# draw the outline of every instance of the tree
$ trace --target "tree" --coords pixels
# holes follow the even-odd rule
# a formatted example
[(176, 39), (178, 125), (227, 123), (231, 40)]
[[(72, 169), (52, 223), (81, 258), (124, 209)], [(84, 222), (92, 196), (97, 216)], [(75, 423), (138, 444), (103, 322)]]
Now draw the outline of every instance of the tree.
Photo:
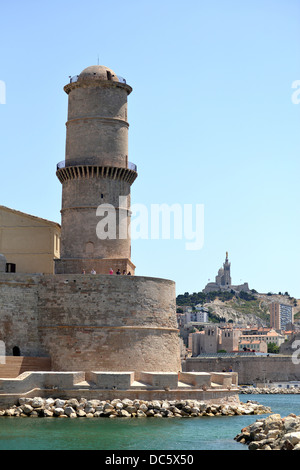
[(247, 301), (256, 300), (256, 297), (254, 295), (244, 291), (242, 291), (239, 293), (239, 297), (242, 299)]
[(268, 346), (268, 353), (278, 354), (279, 352), (279, 347), (275, 344), (277, 343), (269, 343)]

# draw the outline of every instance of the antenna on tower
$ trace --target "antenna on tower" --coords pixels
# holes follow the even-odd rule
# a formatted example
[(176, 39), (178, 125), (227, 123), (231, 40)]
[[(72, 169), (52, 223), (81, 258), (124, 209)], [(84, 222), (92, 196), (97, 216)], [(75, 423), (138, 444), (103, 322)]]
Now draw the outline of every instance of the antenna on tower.
[(97, 60), (97, 65), (99, 65), (99, 55), (98, 53)]

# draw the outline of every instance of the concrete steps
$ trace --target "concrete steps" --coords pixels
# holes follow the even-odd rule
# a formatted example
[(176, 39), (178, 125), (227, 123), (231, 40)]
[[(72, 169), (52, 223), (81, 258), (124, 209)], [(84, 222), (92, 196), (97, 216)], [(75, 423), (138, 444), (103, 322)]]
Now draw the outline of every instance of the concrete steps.
[(180, 381), (178, 381), (178, 388), (190, 389), (194, 388), (193, 386), (187, 383)]
[(51, 362), (50, 358), (40, 357), (13, 356), (12, 356), (5, 356), (5, 364), (0, 364), (0, 378), (16, 378), (21, 374), (25, 372), (32, 371), (51, 371)]
[(89, 389), (93, 388), (93, 385), (96, 385), (88, 381), (80, 381), (82, 382), (78, 382), (75, 384), (74, 385), (75, 388), (84, 389)]
[(143, 382), (137, 381), (133, 381), (130, 387), (130, 389), (140, 390), (147, 389), (149, 386), (149, 384)]
[(223, 385), (212, 382), (211, 383), (210, 388), (213, 389), (223, 389), (224, 387)]

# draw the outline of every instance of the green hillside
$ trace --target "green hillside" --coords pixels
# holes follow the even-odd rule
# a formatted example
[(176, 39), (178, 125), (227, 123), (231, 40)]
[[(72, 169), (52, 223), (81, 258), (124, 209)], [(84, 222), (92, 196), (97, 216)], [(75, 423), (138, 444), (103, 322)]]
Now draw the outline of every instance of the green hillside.
[[(176, 297), (177, 308), (187, 306), (194, 307), (199, 304), (208, 308), (210, 321), (239, 321), (243, 320), (262, 325), (269, 326), (269, 307), (272, 302), (278, 302), (291, 305), (295, 307), (297, 303), (296, 299), (291, 298), (287, 293), (283, 295), (281, 293), (277, 294), (270, 293), (266, 294), (261, 294), (253, 290), (250, 292), (236, 292), (232, 290), (228, 291), (217, 291), (209, 293), (200, 292), (191, 294), (187, 292)], [(298, 308), (295, 308), (295, 313), (297, 317)]]

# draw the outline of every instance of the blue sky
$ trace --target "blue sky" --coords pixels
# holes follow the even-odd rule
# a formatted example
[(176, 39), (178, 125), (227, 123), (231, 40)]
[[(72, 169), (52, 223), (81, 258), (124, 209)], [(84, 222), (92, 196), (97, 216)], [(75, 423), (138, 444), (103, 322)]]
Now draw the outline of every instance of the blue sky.
[(250, 287), (262, 292), (288, 291), (291, 295), (300, 298), (299, 271), (300, 260), (299, 249), (300, 218), (299, 213), (299, 169), (300, 104), (292, 103), (292, 83), (300, 78), (300, 2), (295, 0), (226, 0), (189, 0), (185, 2), (164, 0), (66, 1), (12, 0), (1, 4), (1, 46), (0, 79), (6, 86), (6, 104), (0, 104), (0, 147), (1, 169), (0, 204), (60, 223), (61, 186), (55, 175), (56, 163), (64, 159), (67, 97), (63, 90), (69, 76), (78, 74), (87, 66), (99, 63), (111, 68), (134, 88), (129, 98), (129, 160), (137, 164), (139, 176), (132, 188), (132, 203), (137, 204), (175, 204), (204, 205), (204, 246), (198, 251), (185, 250), (186, 240), (134, 240), (132, 244), (132, 261), (137, 265), (136, 274), (173, 279), (176, 283), (178, 293), (201, 291), (209, 279), (213, 280), (228, 250), (233, 283), (248, 282)]

